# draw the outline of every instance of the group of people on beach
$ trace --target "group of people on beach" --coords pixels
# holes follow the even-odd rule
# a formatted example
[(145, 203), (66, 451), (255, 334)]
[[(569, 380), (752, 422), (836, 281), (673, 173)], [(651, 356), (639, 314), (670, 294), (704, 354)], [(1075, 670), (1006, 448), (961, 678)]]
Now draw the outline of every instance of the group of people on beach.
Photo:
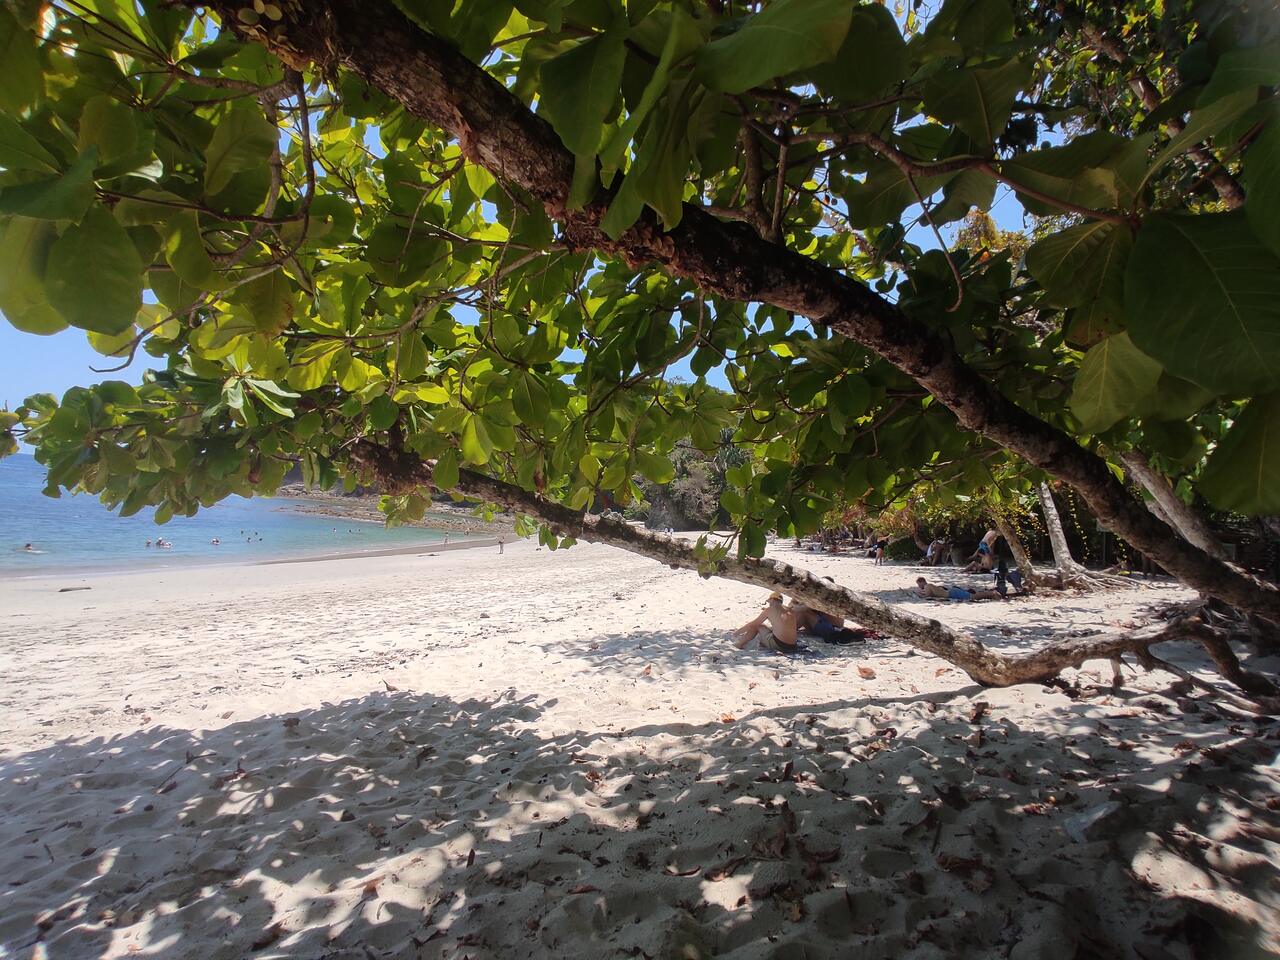
[[(842, 618), (795, 601), (786, 604), (781, 593), (773, 592), (758, 615), (731, 633), (735, 647), (742, 650), (754, 641), (760, 648), (780, 653), (792, 653), (798, 649), (799, 635), (805, 634), (827, 642), (844, 643), (867, 638), (871, 632), (847, 628)], [(917, 577), (913, 594), (924, 599), (965, 602), (1008, 599), (1011, 591), (1017, 595), (1025, 591), (1021, 570), (1009, 567), (1007, 559), (997, 550), (1000, 533), (993, 529), (986, 532), (960, 573), (991, 573), (995, 579), (993, 588), (979, 588), (960, 585), (931, 583), (923, 576)], [(877, 567), (883, 563), (888, 537), (871, 533), (861, 545)], [(937, 539), (929, 543), (923, 563), (936, 567), (947, 545), (944, 541)]]

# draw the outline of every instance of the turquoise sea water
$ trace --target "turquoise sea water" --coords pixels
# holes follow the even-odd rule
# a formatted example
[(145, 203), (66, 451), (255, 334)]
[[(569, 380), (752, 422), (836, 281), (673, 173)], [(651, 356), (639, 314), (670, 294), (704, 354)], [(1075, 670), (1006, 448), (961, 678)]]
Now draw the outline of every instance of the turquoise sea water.
[[(439, 542), (444, 534), (420, 528), (385, 529), (381, 524), (299, 513), (294, 509), (300, 502), (286, 499), (229, 499), (190, 518), (176, 517), (164, 525), (156, 525), (149, 509), (126, 519), (110, 512), (91, 496), (64, 494), (59, 500), (43, 496), (44, 470), (30, 455), (21, 454), (0, 460), (0, 576), (31, 576), (70, 570), (125, 570), (177, 565), (260, 560), (381, 549)], [(171, 550), (154, 547), (157, 536), (173, 543)], [(27, 552), (22, 548), (30, 541), (38, 552)]]

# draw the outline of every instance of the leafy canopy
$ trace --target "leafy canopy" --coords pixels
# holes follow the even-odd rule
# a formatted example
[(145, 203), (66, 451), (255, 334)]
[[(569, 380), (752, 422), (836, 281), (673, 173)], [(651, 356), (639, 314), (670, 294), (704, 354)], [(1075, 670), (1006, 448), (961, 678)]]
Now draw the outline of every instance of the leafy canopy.
[[(542, 206), (379, 90), (339, 67), (299, 73), (222, 22), (165, 0), (4, 1), (0, 19), (0, 310), (14, 327), (39, 336), (76, 326), (108, 358), (151, 357), (140, 385), (116, 381), (33, 398), (0, 418), (7, 448), (24, 435), (49, 470), (49, 491), (84, 489), (126, 513), (189, 514), (230, 494), (272, 493), (294, 463), (311, 483), (357, 482), (348, 452), (357, 438), (386, 441), (437, 462), (435, 482), (448, 487), (469, 467), (580, 509), (636, 502), (643, 483), (667, 484), (677, 443), (714, 453), (726, 429), (750, 458), (727, 469), (721, 504), (741, 531), (739, 550), (759, 556), (766, 531), (806, 533), (837, 503), (889, 504), (924, 480), (942, 503), (1038, 476), (1003, 450), (959, 429), (952, 414), (882, 358), (778, 308), (725, 301), (655, 268), (566, 248)], [(575, 158), (574, 203), (610, 190), (605, 230), (620, 237), (649, 206), (672, 229), (692, 203), (864, 282), (937, 331), (1009, 398), (1109, 455), (1137, 444), (1225, 509), (1276, 512), (1274, 413), (1280, 393), (1280, 125), (1276, 121), (1275, 19), (1185, 0), (1117, 5), (955, 0), (900, 21), (879, 4), (800, 0), (747, 4), (602, 0), (400, 0), (415, 25), (447, 39), (546, 119)], [(1011, 193), (1040, 221), (1025, 252), (978, 229), (947, 250), (933, 236)], [(292, 5), (246, 1), (238, 24), (272, 27)], [(425, 497), (411, 492), (388, 501), (394, 518), (419, 516)]]

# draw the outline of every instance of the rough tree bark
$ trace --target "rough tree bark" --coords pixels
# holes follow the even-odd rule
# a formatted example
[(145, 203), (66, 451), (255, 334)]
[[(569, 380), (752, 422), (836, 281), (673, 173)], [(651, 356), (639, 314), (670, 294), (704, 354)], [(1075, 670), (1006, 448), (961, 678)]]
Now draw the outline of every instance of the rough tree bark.
[(1088, 659), (1114, 659), (1125, 653), (1143, 654), (1155, 643), (1196, 637), (1202, 625), (1196, 617), (1179, 618), (1170, 622), (1123, 633), (1053, 641), (1028, 654), (1008, 655), (989, 649), (977, 639), (930, 620), (895, 609), (874, 597), (847, 589), (808, 572), (768, 558), (740, 560), (729, 556), (707, 570), (691, 544), (638, 529), (615, 515), (594, 516), (548, 500), (511, 484), (465, 469), (459, 471), (458, 485), (448, 489), (433, 482), (434, 461), (362, 440), (349, 448), (352, 463), (392, 495), (423, 488), (456, 492), (533, 517), (560, 536), (615, 546), (663, 562), (675, 569), (688, 569), (778, 591), (812, 606), (892, 636), (955, 665), (980, 684), (999, 687), (1049, 680), (1068, 667), (1078, 667)]
[(722, 222), (698, 207), (685, 203), (681, 224), (664, 232), (650, 210), (617, 241), (599, 228), (611, 198), (603, 191), (580, 209), (568, 209), (575, 160), (546, 121), (532, 112), (498, 81), (443, 40), (420, 29), (389, 0), (321, 0), (285, 3), (283, 20), (249, 27), (237, 21), (238, 0), (179, 0), (189, 6), (210, 9), (246, 38), (260, 42), (298, 70), (314, 62), (322, 72), (343, 66), (401, 104), (411, 114), (455, 136), (465, 157), (527, 192), (561, 225), (560, 244), (571, 249), (592, 249), (637, 265), (651, 261), (715, 294), (741, 302), (761, 301), (795, 312), (859, 342), (905, 372), (951, 410), (963, 427), (988, 437), (1074, 487), (1102, 522), (1186, 583), (1240, 608), (1280, 623), (1280, 587), (1263, 582), (1202, 552), (1153, 515), (1113, 477), (1105, 463), (1064, 433), (1017, 405), (963, 361), (950, 343), (854, 279), (763, 238), (742, 224)]
[(1221, 559), (1226, 560), (1226, 551), (1223, 545), (1212, 532), (1204, 518), (1184, 502), (1176, 493), (1165, 477), (1154, 470), (1145, 455), (1135, 449), (1120, 455), (1120, 459), (1130, 473), (1152, 496), (1152, 504), (1157, 505), (1161, 516), (1189, 541), (1208, 553)]

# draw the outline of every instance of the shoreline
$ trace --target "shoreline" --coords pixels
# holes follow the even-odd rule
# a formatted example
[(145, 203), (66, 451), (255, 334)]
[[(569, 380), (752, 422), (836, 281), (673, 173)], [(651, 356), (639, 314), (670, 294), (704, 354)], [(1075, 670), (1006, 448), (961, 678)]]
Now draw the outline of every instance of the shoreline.
[(291, 557), (256, 561), (247, 565), (257, 566), (344, 560), (381, 557), (425, 555), (448, 551), (461, 550), (498, 545), (501, 541), (497, 537), (468, 540), (461, 540), (451, 543), (439, 542), (427, 545), (384, 548), (362, 551), (352, 551), (329, 554)]
[(266, 565), (295, 564), (319, 561), (350, 560), (382, 557), (424, 555), (444, 550), (448, 551), (498, 545), (498, 537), (491, 538), (461, 539), (451, 542), (435, 541), (391, 547), (313, 554), (300, 554), (259, 559), (241, 556), (222, 559), (202, 558), (188, 562), (159, 563), (129, 567), (95, 566), (57, 568), (20, 575), (5, 575), (9, 582), (30, 584), (59, 579), (99, 579), (116, 576), (134, 576), (150, 574), (171, 574), (185, 571), (246, 569)]

